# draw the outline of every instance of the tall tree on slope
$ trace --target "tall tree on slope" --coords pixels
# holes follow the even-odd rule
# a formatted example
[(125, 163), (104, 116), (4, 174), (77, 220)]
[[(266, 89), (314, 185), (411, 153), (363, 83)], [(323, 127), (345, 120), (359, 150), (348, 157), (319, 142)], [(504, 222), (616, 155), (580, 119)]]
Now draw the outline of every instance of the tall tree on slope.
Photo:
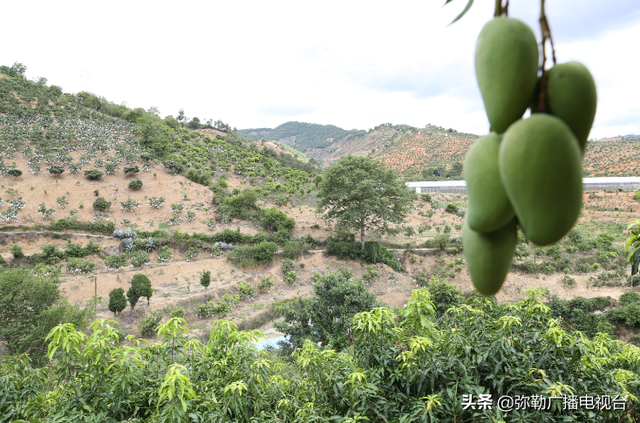
[(388, 230), (388, 223), (401, 223), (407, 213), (412, 197), (412, 193), (403, 183), (396, 180), (395, 172), (387, 169), (382, 163), (367, 157), (349, 155), (340, 158), (338, 162), (328, 169), (320, 185), (318, 212), (323, 213), (323, 217), (328, 220), (336, 221), (336, 228), (346, 230), (360, 230), (361, 242), (361, 249), (364, 250), (365, 240), (365, 229), (377, 231), (384, 233)]

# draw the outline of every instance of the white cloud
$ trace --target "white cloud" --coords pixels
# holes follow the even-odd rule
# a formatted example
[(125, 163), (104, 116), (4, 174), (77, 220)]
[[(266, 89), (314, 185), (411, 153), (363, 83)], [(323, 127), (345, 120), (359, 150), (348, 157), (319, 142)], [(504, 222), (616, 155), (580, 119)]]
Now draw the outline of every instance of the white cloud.
[[(467, 2), (458, 0), (443, 8), (440, 0), (395, 1), (320, 1), (241, 1), (185, 2), (115, 1), (99, 4), (92, 2), (13, 2), (3, 6), (3, 15), (19, 18), (3, 20), (0, 35), (5, 42), (0, 52), (0, 64), (25, 63), (29, 77), (44, 76), (70, 93), (86, 89), (117, 103), (126, 102), (131, 108), (157, 106), (163, 114), (175, 114), (183, 107), (187, 115), (222, 120), (238, 128), (274, 127), (289, 120), (338, 125), (344, 128), (368, 129), (386, 121), (420, 126), (429, 123), (484, 134), (488, 126), (473, 72), (473, 50), (478, 32), (492, 14), (493, 0), (477, 0), (469, 13), (455, 25), (447, 26)], [(640, 35), (640, 4), (635, 0), (620, 0), (614, 9), (597, 0), (568, 0), (548, 3), (548, 13), (560, 61), (579, 60), (589, 66), (598, 84), (600, 101), (592, 136), (600, 137), (622, 130), (640, 133), (638, 98), (636, 43)], [(537, 26), (537, 5), (528, 2), (512, 2), (511, 14)]]

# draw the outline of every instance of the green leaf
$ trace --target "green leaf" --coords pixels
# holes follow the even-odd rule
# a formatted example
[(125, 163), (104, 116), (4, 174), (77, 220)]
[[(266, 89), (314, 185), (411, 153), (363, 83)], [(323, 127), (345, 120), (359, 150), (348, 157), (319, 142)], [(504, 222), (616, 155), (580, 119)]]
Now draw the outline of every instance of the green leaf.
[(632, 276), (638, 273), (638, 266), (640, 263), (640, 249), (638, 249), (634, 251), (633, 258), (631, 273)]
[[(466, 6), (463, 10), (449, 25), (451, 25), (457, 21), (465, 15), (472, 5), (474, 1), (475, 0), (469, 0), (469, 1)], [(450, 1), (452, 0), (447, 0)]]

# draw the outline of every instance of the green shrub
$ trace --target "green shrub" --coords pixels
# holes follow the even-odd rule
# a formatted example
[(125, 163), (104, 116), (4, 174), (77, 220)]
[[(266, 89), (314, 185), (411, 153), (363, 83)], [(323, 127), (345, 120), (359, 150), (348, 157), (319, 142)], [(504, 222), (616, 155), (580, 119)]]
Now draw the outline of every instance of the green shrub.
[(636, 327), (640, 326), (640, 304), (636, 303), (631, 303), (626, 307), (625, 318), (625, 324), (632, 327)]
[(366, 285), (370, 285), (379, 279), (379, 273), (371, 266), (366, 266), (366, 271), (362, 276), (362, 280)]
[(307, 251), (306, 244), (303, 240), (299, 239), (294, 240), (285, 242), (283, 249), (283, 256), (292, 259), (296, 259), (301, 256), (303, 252)]
[(85, 275), (93, 272), (95, 267), (95, 263), (85, 259), (72, 257), (67, 261), (66, 272), (72, 274), (78, 274)]
[(186, 316), (186, 312), (185, 309), (179, 306), (175, 306), (171, 311), (170, 316), (172, 318), (183, 318)]
[(126, 165), (123, 170), (125, 174), (134, 174), (139, 172), (140, 170), (138, 166), (136, 165)]
[(434, 248), (437, 248), (441, 250), (445, 250), (449, 245), (451, 241), (451, 238), (449, 234), (444, 234), (444, 233), (436, 236), (433, 240), (432, 244)]
[(438, 315), (444, 314), (449, 308), (460, 306), (464, 301), (464, 296), (461, 290), (457, 286), (451, 285), (444, 281), (432, 279), (427, 289), (430, 294), (431, 300), (434, 304)]
[(599, 333), (603, 333), (611, 337), (611, 338), (615, 338), (615, 328), (607, 319), (604, 315), (600, 314), (595, 314), (589, 313), (584, 316), (577, 326), (577, 329), (583, 332), (587, 336), (591, 338), (595, 336)]
[(161, 321), (163, 316), (162, 312), (158, 311), (154, 311), (145, 316), (140, 322), (138, 327), (140, 331), (142, 336), (147, 337), (155, 337), (156, 333)]
[(370, 263), (382, 263), (386, 264), (396, 271), (404, 271), (395, 254), (392, 253), (375, 241), (369, 241), (365, 242), (365, 249), (361, 252), (361, 244), (352, 242), (336, 241), (333, 238), (329, 237), (326, 244), (325, 255), (330, 255), (335, 256), (341, 259), (354, 260), (360, 259), (365, 262)]
[(293, 260), (289, 259), (286, 259), (282, 261), (281, 265), (283, 273), (283, 274), (289, 271), (293, 271), (294, 269), (294, 264)]
[(555, 244), (546, 248), (544, 251), (547, 256), (552, 258), (555, 260), (559, 260), (562, 256), (562, 251), (560, 245), (556, 244)]
[(275, 205), (280, 206), (286, 206), (289, 201), (290, 201), (290, 197), (286, 195), (284, 195), (276, 197), (275, 202), (274, 200)]
[(298, 280), (297, 273), (294, 271), (286, 271), (283, 276), (283, 281), (290, 287)]
[(241, 264), (243, 266), (249, 266), (258, 263), (258, 264), (265, 263), (273, 259), (274, 254), (277, 252), (278, 248), (277, 244), (270, 242), (262, 242), (255, 246), (243, 246), (235, 248), (228, 256), (229, 260), (237, 264)]
[(618, 323), (623, 322), (626, 320), (627, 314), (627, 309), (625, 308), (616, 308), (609, 310), (607, 313), (607, 317), (611, 322)]
[(172, 258), (172, 252), (168, 245), (164, 245), (159, 249), (157, 257), (160, 262), (164, 263), (170, 261)]
[(171, 160), (163, 162), (164, 167), (172, 174), (177, 174), (182, 173), (184, 169), (182, 165), (178, 162), (176, 161)]
[(550, 300), (547, 304), (551, 310), (551, 318), (558, 318), (560, 317), (567, 318), (570, 311), (570, 307), (568, 301), (564, 300), (560, 298), (555, 294), (551, 296)]
[(46, 245), (41, 247), (41, 253), (32, 255), (29, 259), (29, 264), (34, 264), (43, 263), (47, 265), (52, 265), (64, 258), (64, 254), (57, 246), (53, 245)]
[(269, 235), (266, 233), (261, 231), (257, 233), (253, 236), (252, 243), (258, 244), (262, 242), (269, 241)]
[(564, 275), (561, 279), (562, 282), (566, 285), (573, 287), (577, 284), (576, 283), (575, 279), (567, 275)]
[(457, 213), (460, 206), (457, 204), (453, 203), (449, 203), (446, 205), (445, 212), (453, 214), (455, 214)]
[(587, 263), (583, 262), (579, 262), (575, 264), (575, 271), (579, 273), (587, 273), (592, 270), (591, 266)]
[(12, 254), (14, 258), (19, 259), (24, 257), (24, 254), (22, 249), (19, 245), (15, 244), (10, 248), (10, 251)]
[(231, 308), (227, 302), (222, 302), (215, 304), (210, 301), (199, 305), (198, 307), (196, 316), (200, 318), (206, 318), (215, 316), (220, 319), (225, 317), (231, 312)]
[(257, 291), (262, 292), (269, 291), (271, 287), (275, 286), (276, 284), (271, 277), (260, 277), (260, 281), (257, 287)]
[(148, 254), (146, 251), (141, 250), (134, 252), (131, 256), (131, 265), (134, 267), (140, 267), (144, 266), (149, 263), (150, 259)]
[(637, 304), (640, 300), (640, 294), (634, 291), (627, 291), (621, 295), (619, 299), (620, 304), (624, 306), (628, 306), (632, 304)]
[(134, 179), (129, 182), (128, 187), (129, 189), (136, 190), (141, 189), (143, 185), (143, 183), (142, 181), (138, 179)]
[(102, 197), (98, 197), (93, 203), (93, 208), (100, 211), (104, 211), (110, 208), (111, 204), (112, 203), (108, 201)]
[(327, 240), (324, 255), (335, 256), (340, 259), (347, 260), (358, 260), (361, 256), (361, 248), (360, 244), (352, 242), (340, 241), (335, 240), (330, 237)]
[(238, 283), (238, 288), (240, 292), (242, 298), (248, 298), (251, 300), (255, 297), (256, 291), (256, 290), (250, 282), (245, 283), (241, 282)]
[(285, 230), (292, 231), (295, 226), (295, 221), (293, 218), (289, 218), (286, 214), (274, 207), (269, 209), (268, 209), (263, 212), (262, 224), (268, 229), (275, 231)]
[(272, 238), (275, 243), (279, 245), (285, 245), (291, 238), (291, 231), (286, 229), (281, 229), (274, 233)]
[(103, 172), (97, 169), (90, 169), (84, 171), (84, 176), (89, 179), (91, 180), (95, 180), (99, 179), (103, 176)]
[(51, 167), (46, 170), (48, 170), (50, 174), (57, 175), (64, 173), (64, 167), (59, 165), (52, 165)]
[(77, 243), (73, 243), (69, 240), (65, 246), (65, 255), (68, 257), (73, 257), (80, 258), (85, 256), (86, 255), (83, 247)]
[(122, 254), (118, 255), (113, 255), (105, 257), (104, 261), (105, 267), (109, 270), (118, 270), (128, 265), (128, 259), (127, 254)]
[(200, 257), (202, 251), (200, 248), (193, 246), (194, 247), (189, 247), (187, 250), (186, 257), (186, 261), (192, 261)]
[(274, 255), (278, 250), (278, 246), (272, 242), (262, 242), (255, 246), (253, 256), (253, 257), (257, 264), (265, 263), (272, 260)]

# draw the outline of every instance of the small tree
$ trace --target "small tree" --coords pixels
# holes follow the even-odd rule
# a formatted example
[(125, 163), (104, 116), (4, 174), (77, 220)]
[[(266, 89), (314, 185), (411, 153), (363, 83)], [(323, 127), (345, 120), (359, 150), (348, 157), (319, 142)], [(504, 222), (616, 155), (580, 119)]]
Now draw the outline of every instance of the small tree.
[(110, 208), (111, 204), (111, 202), (107, 201), (102, 197), (98, 197), (93, 203), (93, 208), (100, 211), (104, 211)]
[(65, 170), (63, 166), (57, 165), (53, 165), (49, 168), (48, 169), (49, 173), (56, 176), (62, 174), (64, 171)]
[(187, 127), (190, 129), (199, 129), (200, 127), (200, 122), (199, 118), (195, 117), (187, 124)]
[(205, 291), (206, 291), (211, 282), (211, 272), (209, 271), (203, 271), (201, 274), (200, 280), (200, 284), (204, 287), (205, 287)]
[(149, 306), (150, 298), (153, 293), (153, 288), (152, 288), (150, 279), (146, 276), (142, 274), (135, 274), (131, 282), (131, 288), (135, 293), (139, 297), (146, 297)]
[(109, 293), (109, 302), (108, 307), (110, 311), (114, 312), (114, 319), (116, 314), (122, 312), (126, 308), (127, 302), (123, 288), (114, 288)]
[(6, 170), (7, 175), (17, 177), (21, 176), (23, 172), (21, 170), (14, 168), (10, 168)]
[(312, 276), (314, 295), (309, 298), (298, 297), (280, 308), (281, 314), (284, 318), (284, 322), (273, 322), (276, 329), (290, 336), (289, 341), (295, 347), (301, 347), (305, 339), (339, 350), (348, 346), (350, 337), (352, 333), (351, 320), (356, 313), (369, 311), (378, 306), (375, 295), (366, 288), (361, 281), (354, 281), (352, 273), (346, 270), (341, 270), (338, 274), (330, 273), (323, 275), (316, 273)]
[(140, 297), (140, 296), (136, 289), (132, 286), (128, 289), (128, 290), (126, 294), (127, 298), (132, 309), (134, 309)]
[(89, 179), (91, 180), (95, 180), (99, 179), (103, 176), (103, 172), (97, 169), (90, 169), (84, 171), (84, 176)]

